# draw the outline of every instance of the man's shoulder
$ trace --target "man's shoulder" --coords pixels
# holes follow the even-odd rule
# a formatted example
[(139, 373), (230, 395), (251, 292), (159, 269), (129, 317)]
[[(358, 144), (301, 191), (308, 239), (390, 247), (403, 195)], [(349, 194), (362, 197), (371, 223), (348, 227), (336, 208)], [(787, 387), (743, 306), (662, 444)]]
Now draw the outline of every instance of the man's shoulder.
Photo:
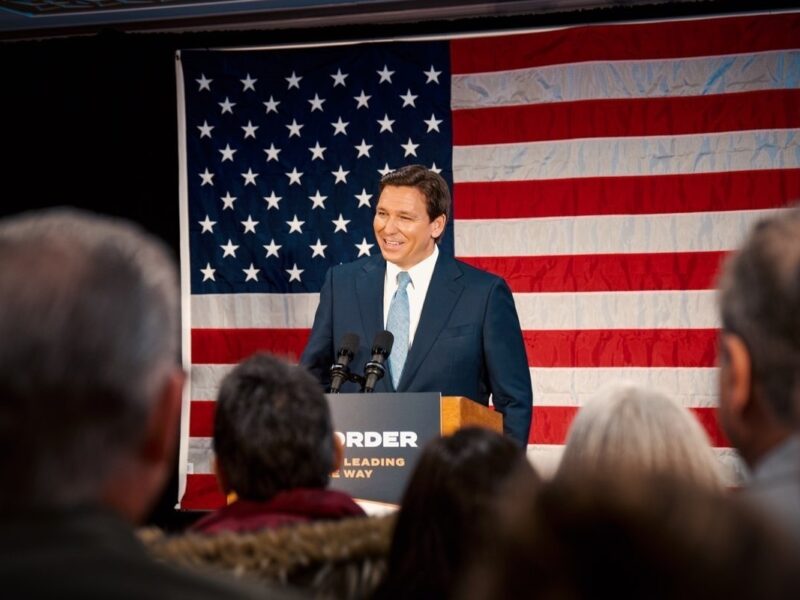
[(468, 263), (448, 255), (443, 254), (442, 258), (444, 261), (443, 265), (449, 265), (449, 267), (459, 271), (461, 275), (470, 285), (493, 286), (504, 281), (502, 277), (490, 272), (476, 267)]
[(332, 277), (338, 278), (343, 277), (347, 277), (365, 271), (380, 267), (384, 264), (384, 259), (379, 255), (363, 257), (350, 262), (342, 263), (330, 267)]

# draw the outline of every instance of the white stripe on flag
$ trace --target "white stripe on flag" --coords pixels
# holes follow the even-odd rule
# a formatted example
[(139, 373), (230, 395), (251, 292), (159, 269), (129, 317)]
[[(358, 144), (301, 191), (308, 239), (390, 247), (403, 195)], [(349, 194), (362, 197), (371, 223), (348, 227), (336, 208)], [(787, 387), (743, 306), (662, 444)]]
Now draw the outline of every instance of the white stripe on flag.
[(319, 293), (296, 294), (205, 294), (193, 295), (191, 299), (192, 325), (196, 328), (240, 328), (244, 327), (255, 328), (311, 328), (319, 297)]

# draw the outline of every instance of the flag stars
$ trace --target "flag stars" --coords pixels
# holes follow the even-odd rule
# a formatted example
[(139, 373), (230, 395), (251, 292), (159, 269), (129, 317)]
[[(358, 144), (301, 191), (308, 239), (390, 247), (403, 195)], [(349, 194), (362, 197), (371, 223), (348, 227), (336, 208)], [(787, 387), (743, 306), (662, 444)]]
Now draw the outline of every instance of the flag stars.
[(245, 79), (240, 80), (243, 85), (243, 91), (251, 90), (255, 92), (255, 85), (254, 85), (257, 81), (257, 79), (252, 78), (248, 72)]
[(244, 138), (246, 139), (249, 137), (256, 138), (255, 133), (259, 126), (253, 125), (249, 119), (247, 125), (241, 127), (244, 132)]
[(311, 105), (311, 112), (318, 110), (323, 111), (323, 103), (327, 100), (319, 98), (319, 94), (315, 94), (315, 98), (307, 100)]
[(361, 194), (356, 194), (355, 197), (359, 202), (358, 207), (366, 206), (367, 207), (371, 207), (370, 200), (373, 195), (366, 193), (365, 188), (362, 188)]
[(368, 100), (373, 96), (369, 95), (366, 95), (362, 88), (361, 94), (353, 98), (357, 101), (357, 109), (363, 108), (369, 108)]
[(321, 147), (318, 141), (317, 141), (314, 147), (309, 147), (308, 149), (312, 154), (312, 161), (318, 159), (324, 160), (324, 153), (327, 148), (325, 147)]
[(222, 155), (221, 163), (227, 160), (233, 161), (234, 155), (237, 151), (236, 149), (231, 149), (229, 144), (226, 144), (226, 148), (218, 150)]
[(263, 102), (266, 108), (266, 114), (269, 114), (271, 112), (275, 112), (277, 115), (278, 111), (277, 108), (280, 103), (280, 101), (273, 100), (275, 99), (271, 95), (268, 101)]
[(282, 197), (276, 195), (273, 190), (269, 196), (264, 196), (263, 198), (267, 203), (267, 210), (273, 209), (279, 210), (279, 203)]
[(276, 244), (273, 237), (268, 245), (263, 245), (263, 247), (266, 251), (266, 258), (273, 256), (277, 258), (279, 257), (278, 251), (282, 246)]
[(349, 171), (345, 171), (341, 165), (340, 165), (338, 170), (332, 172), (335, 178), (335, 184), (342, 183), (347, 183), (347, 176), (349, 173)]
[(378, 173), (382, 176), (384, 176), (390, 173), (394, 170), (390, 166), (389, 168), (388, 161), (382, 169), (378, 169)]
[(289, 179), (289, 185), (296, 184), (301, 186), (301, 178), (304, 173), (296, 171), (298, 170), (294, 166), (291, 172), (285, 174)]
[(279, 161), (278, 155), (281, 151), (281, 149), (274, 146), (274, 143), (270, 143), (270, 148), (263, 150), (267, 155), (266, 161), (268, 162), (272, 160)]
[(340, 67), (335, 74), (329, 75), (334, 79), (333, 87), (340, 85), (346, 88), (345, 80), (348, 76), (348, 74), (342, 74)]
[(244, 233), (256, 233), (255, 228), (259, 223), (259, 221), (254, 221), (249, 214), (247, 220), (241, 222), (244, 228)]
[(388, 114), (385, 113), (383, 120), (376, 120), (381, 127), (380, 132), (388, 131), (393, 133), (392, 127), (396, 120), (389, 119)]
[(201, 225), (202, 229), (201, 233), (213, 233), (213, 228), (215, 224), (216, 226), (217, 221), (211, 221), (208, 214), (203, 221), (198, 221), (198, 224)]
[(439, 169), (434, 161), (431, 166), (430, 170), (438, 174), (441, 174), (442, 171), (440, 167)]
[(380, 77), (379, 84), (384, 82), (393, 83), (391, 78), (395, 71), (390, 71), (387, 65), (384, 65), (383, 69), (376, 72)]
[(432, 113), (430, 120), (422, 120), (428, 127), (427, 132), (435, 131), (440, 132), (439, 128), (439, 124), (442, 124), (443, 120), (436, 119), (435, 115)]
[(302, 227), (305, 223), (305, 221), (300, 221), (295, 213), (292, 220), (285, 223), (290, 226), (289, 234), (294, 233), (302, 233)]
[(215, 282), (215, 269), (211, 267), (210, 263), (207, 262), (206, 268), (201, 269), (201, 273), (203, 274), (203, 282), (210, 280)]
[(224, 251), (223, 258), (230, 256), (234, 258), (236, 257), (236, 251), (240, 246), (233, 244), (229, 237), (227, 244), (219, 246)]
[(211, 92), (210, 85), (213, 80), (208, 78), (203, 74), (201, 74), (201, 78), (195, 80), (199, 85), (198, 91), (206, 90)]
[(225, 101), (217, 104), (221, 107), (221, 114), (229, 113), (233, 115), (233, 107), (237, 104), (232, 102), (226, 96)]
[(325, 258), (325, 250), (328, 246), (321, 243), (320, 237), (318, 238), (315, 244), (308, 246), (312, 251), (312, 259), (318, 256), (324, 258)]
[(405, 144), (401, 144), (401, 146), (405, 152), (404, 157), (412, 156), (417, 156), (416, 151), (420, 144), (414, 144), (409, 136), (408, 142)]
[(366, 157), (370, 158), (369, 150), (374, 146), (366, 144), (365, 140), (362, 138), (361, 144), (354, 146), (358, 152), (357, 158)]
[(292, 123), (286, 126), (289, 130), (289, 138), (296, 136), (300, 137), (300, 131), (304, 125), (297, 123), (296, 119), (293, 119)]
[(225, 196), (221, 197), (221, 199), (223, 202), (223, 210), (229, 209), (233, 210), (233, 205), (237, 198), (232, 196), (228, 190)]
[(209, 185), (213, 185), (213, 180), (214, 174), (210, 172), (207, 167), (203, 173), (198, 174), (202, 180), (201, 186)]
[(350, 222), (350, 220), (345, 220), (341, 212), (337, 220), (331, 220), (335, 227), (334, 233), (341, 231), (347, 233), (347, 226)]
[(409, 87), (405, 95), (400, 95), (400, 98), (403, 99), (403, 107), (410, 106), (415, 107), (415, 101), (419, 96), (412, 94)]
[(430, 71), (426, 71), (422, 72), (427, 76), (426, 84), (430, 83), (434, 83), (438, 84), (440, 83), (438, 77), (443, 72), (435, 70), (432, 64), (429, 70)]
[(245, 269), (242, 269), (246, 276), (245, 282), (252, 281), (258, 281), (258, 274), (260, 271), (260, 269), (254, 267), (254, 265), (251, 261), (249, 268)]
[(209, 125), (205, 119), (203, 125), (197, 127), (200, 131), (200, 138), (207, 137), (211, 138), (211, 132), (214, 128), (214, 126)]
[(316, 208), (320, 208), (325, 209), (325, 205), (324, 203), (327, 197), (320, 194), (318, 189), (314, 196), (309, 196), (309, 198), (312, 202), (312, 210)]
[(334, 136), (340, 133), (346, 135), (347, 132), (346, 129), (350, 122), (344, 122), (340, 116), (336, 122), (331, 124), (334, 128)]
[(289, 282), (296, 281), (301, 283), (301, 275), (304, 271), (303, 269), (299, 269), (295, 262), (292, 269), (288, 269), (284, 270), (289, 274)]
[(373, 244), (367, 243), (365, 236), (360, 244), (355, 244), (356, 248), (359, 250), (358, 257), (365, 256), (363, 255), (370, 256), (370, 249), (375, 245)]
[(286, 77), (285, 79), (288, 83), (287, 89), (291, 89), (294, 88), (299, 89), (299, 84), (303, 76), (297, 76), (294, 70), (290, 77)]
[(259, 173), (254, 173), (250, 167), (248, 170), (246, 173), (241, 173), (241, 175), (244, 179), (244, 186), (251, 184), (255, 186), (257, 182), (254, 180), (258, 177)]

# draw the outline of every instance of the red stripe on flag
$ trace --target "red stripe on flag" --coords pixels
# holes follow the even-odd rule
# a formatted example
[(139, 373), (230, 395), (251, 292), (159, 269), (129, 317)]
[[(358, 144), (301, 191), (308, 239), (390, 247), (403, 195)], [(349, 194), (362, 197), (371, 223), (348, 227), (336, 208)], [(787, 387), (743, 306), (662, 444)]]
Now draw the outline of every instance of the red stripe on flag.
[(191, 333), (192, 362), (196, 364), (234, 364), (259, 351), (270, 353), (285, 357), (291, 362), (297, 363), (310, 335), (310, 329), (280, 329), (276, 328), (262, 329), (248, 329), (194, 328)]
[(517, 181), (455, 183), (453, 210), (456, 219), (532, 218), (624, 214), (654, 214), (752, 210), (783, 207), (793, 201), (800, 200), (800, 169), (775, 169), (777, 170), (732, 171), (713, 173), (616, 177), (596, 177)]
[(800, 13), (619, 25), (573, 27), (561, 30), (536, 32), (526, 34), (460, 39), (451, 41), (451, 68), (453, 74), (478, 73), (589, 61), (665, 59), (684, 57), (750, 53), (765, 51), (797, 48), (800, 28)]
[(709, 437), (711, 445), (715, 447), (731, 447), (731, 443), (723, 431), (718, 420), (716, 408), (700, 407), (691, 407), (690, 409), (698, 419)]
[(213, 437), (214, 421), (214, 416), (216, 405), (216, 401), (202, 400), (192, 400), (190, 405), (189, 428), (189, 437)]
[(524, 330), (523, 336), (527, 352), (529, 366), (538, 367), (713, 367), (716, 362), (716, 344), (718, 329), (609, 329), (605, 330)]
[(800, 125), (800, 89), (787, 89), (695, 96), (663, 97), (623, 99), (605, 99), (454, 110), (452, 116), (453, 143), (457, 146), (605, 137), (625, 137), (692, 134), (731, 131), (792, 128)]
[(186, 510), (213, 510), (224, 506), (226, 502), (226, 498), (219, 486), (216, 477), (212, 474), (188, 474), (186, 480), (186, 488), (183, 496), (180, 501), (181, 509)]
[(522, 293), (561, 292), (594, 292), (648, 290), (704, 290), (713, 288), (720, 265), (727, 253), (719, 252), (687, 252), (683, 253), (572, 255), (556, 256), (480, 257), (460, 257), (463, 261), (480, 269), (495, 273), (506, 280), (513, 292)]

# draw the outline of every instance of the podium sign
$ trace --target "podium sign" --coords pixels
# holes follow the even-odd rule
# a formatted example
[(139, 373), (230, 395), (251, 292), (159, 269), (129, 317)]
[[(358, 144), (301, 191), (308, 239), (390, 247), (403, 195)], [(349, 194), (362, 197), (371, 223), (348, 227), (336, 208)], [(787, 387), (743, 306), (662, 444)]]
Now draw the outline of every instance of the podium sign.
[(416, 393), (327, 394), (335, 432), (344, 446), (344, 463), (331, 479), (329, 487), (345, 492), (358, 499), (395, 504), (399, 504), (406, 484), (415, 466), (422, 448), (428, 441), (440, 435), (440, 393)]

